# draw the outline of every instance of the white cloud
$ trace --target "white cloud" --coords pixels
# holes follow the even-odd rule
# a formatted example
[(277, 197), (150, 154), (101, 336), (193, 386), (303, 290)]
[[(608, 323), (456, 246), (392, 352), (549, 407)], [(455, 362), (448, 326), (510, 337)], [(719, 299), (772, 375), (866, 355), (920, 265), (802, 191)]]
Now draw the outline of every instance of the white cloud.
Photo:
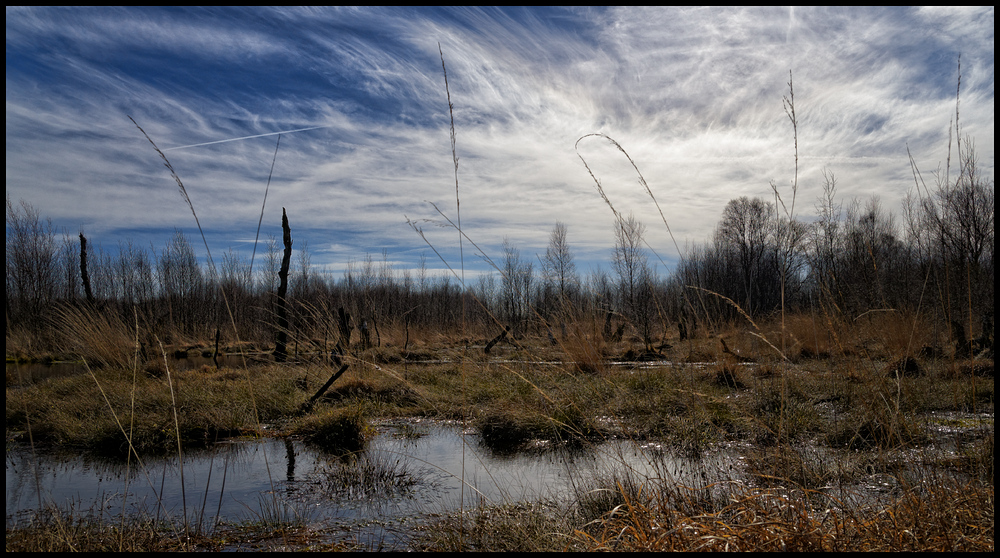
[[(925, 171), (946, 158), (948, 122), (954, 117), (955, 62), (962, 50), (963, 86), (961, 115), (964, 131), (975, 136), (984, 169), (993, 168), (993, 10), (746, 8), (632, 8), (557, 10), (452, 9), (98, 10), (7, 10), (7, 192), (25, 199), (63, 226), (96, 228), (191, 227), (192, 220), (159, 156), (125, 116), (132, 114), (162, 149), (317, 126), (322, 128), (282, 136), (270, 188), (265, 225), (275, 228), (283, 205), (300, 231), (309, 231), (314, 265), (334, 265), (388, 248), (419, 255), (423, 242), (404, 219), (439, 218), (430, 201), (455, 219), (455, 181), (439, 43), (446, 59), (456, 129), (462, 223), (472, 239), (494, 250), (506, 235), (527, 255), (542, 251), (556, 219), (568, 224), (571, 244), (581, 253), (606, 257), (613, 243), (612, 218), (573, 146), (581, 136), (601, 132), (621, 143), (645, 177), (680, 244), (708, 239), (727, 200), (740, 195), (771, 196), (770, 181), (786, 187), (795, 173), (792, 128), (781, 104), (792, 69), (798, 122), (800, 209), (808, 213), (821, 188), (821, 168), (836, 172), (843, 196), (881, 195), (885, 207), (894, 210), (911, 183), (907, 148)], [(189, 190), (204, 225), (243, 239), (256, 225), (277, 139), (276, 135), (165, 152)], [(656, 208), (637, 182), (636, 172), (619, 151), (599, 138), (587, 138), (579, 148), (618, 210), (635, 212), (647, 226), (650, 242), (668, 256), (675, 252)], [(454, 231), (426, 227), (426, 235), (457, 246)]]

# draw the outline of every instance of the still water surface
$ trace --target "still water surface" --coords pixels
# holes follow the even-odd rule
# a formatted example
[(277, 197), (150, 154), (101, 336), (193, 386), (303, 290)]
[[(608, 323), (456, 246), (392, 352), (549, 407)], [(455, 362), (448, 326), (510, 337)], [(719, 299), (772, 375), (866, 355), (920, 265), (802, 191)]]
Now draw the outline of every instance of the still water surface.
[(262, 519), (277, 512), (304, 517), (312, 526), (364, 526), (369, 530), (458, 509), (464, 500), (465, 507), (544, 499), (560, 500), (591, 488), (598, 476), (629, 470), (641, 477), (668, 478), (691, 485), (707, 482), (705, 471), (719, 471), (719, 464), (671, 458), (652, 447), (619, 440), (606, 442), (585, 450), (543, 449), (510, 456), (496, 455), (479, 445), (479, 436), (452, 423), (412, 421), (382, 425), (363, 455), (348, 460), (330, 456), (294, 440), (270, 438), (226, 441), (210, 449), (184, 455), (182, 490), (181, 469), (177, 457), (148, 459), (139, 466), (36, 454), (24, 449), (8, 450), (6, 462), (6, 505), (8, 522), (41, 506), (115, 516), (122, 511), (206, 526)]

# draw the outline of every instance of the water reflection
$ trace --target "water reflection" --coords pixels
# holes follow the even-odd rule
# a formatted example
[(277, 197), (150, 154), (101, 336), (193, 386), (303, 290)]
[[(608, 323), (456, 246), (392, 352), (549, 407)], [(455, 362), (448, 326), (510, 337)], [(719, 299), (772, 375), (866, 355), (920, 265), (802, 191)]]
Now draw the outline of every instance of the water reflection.
[(181, 466), (176, 458), (148, 460), (139, 466), (37, 455), (22, 449), (8, 450), (6, 464), (7, 521), (42, 505), (102, 514), (137, 513), (209, 527), (216, 524), (258, 520), (279, 507), (317, 525), (389, 523), (433, 513), (446, 513), (457, 508), (529, 500), (567, 498), (610, 471), (628, 471), (640, 477), (670, 477), (687, 484), (705, 483), (704, 472), (722, 469), (715, 464), (671, 458), (657, 449), (622, 440), (610, 441), (588, 449), (558, 449), (498, 457), (479, 445), (478, 435), (457, 425), (413, 421), (383, 426), (363, 453), (339, 458), (321, 453), (292, 439), (230, 440), (208, 450), (186, 454), (183, 466), (184, 490), (181, 490)]

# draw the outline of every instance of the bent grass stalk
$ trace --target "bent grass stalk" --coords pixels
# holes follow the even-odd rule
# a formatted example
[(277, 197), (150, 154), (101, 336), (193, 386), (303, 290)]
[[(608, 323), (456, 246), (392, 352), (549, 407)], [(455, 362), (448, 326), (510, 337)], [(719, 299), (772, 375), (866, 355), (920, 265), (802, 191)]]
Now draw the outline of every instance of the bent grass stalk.
[[(182, 181), (163, 152), (158, 147), (145, 131), (129, 116), (134, 125), (139, 129), (162, 159), (164, 165), (170, 172), (178, 186), (179, 190), (192, 213), (206, 250), (207, 260), (213, 276), (217, 276), (215, 265), (203, 228), (202, 228), (193, 204)], [(216, 282), (223, 300), (241, 355), (244, 361), (244, 371), (246, 367), (246, 356), (243, 346), (240, 342), (238, 330), (230, 302), (226, 293), (220, 283)], [(249, 374), (245, 374), (246, 381), (249, 393), (258, 435), (261, 431), (261, 421), (252, 383)], [(265, 453), (265, 463), (268, 469), (268, 478), (272, 486), (272, 499), (277, 497), (273, 488), (273, 480)], [(279, 134), (272, 163), (271, 172), (273, 172), (273, 167), (280, 142), (280, 134)], [(265, 190), (265, 196), (261, 212), (263, 218), (264, 205), (271, 177), (269, 172), (268, 184)], [(179, 425), (178, 428), (178, 456), (181, 457)], [(183, 488), (183, 463), (181, 463), (181, 480)], [(185, 503), (185, 526), (187, 529), (187, 512)], [(174, 415), (176, 423), (176, 406), (174, 406)], [(171, 384), (171, 399), (174, 397)], [(169, 377), (169, 366), (167, 372)]]
[[(160, 156), (165, 167), (169, 170), (192, 214), (206, 250), (206, 260), (213, 277), (217, 277), (218, 275), (205, 234), (201, 225), (193, 204), (182, 181), (163, 152), (158, 147), (145, 131), (129, 116), (131, 120), (153, 147)], [(225, 290), (218, 281), (216, 281), (230, 321), (232, 325), (237, 344), (240, 348), (241, 355), (245, 358), (240, 341), (235, 319), (230, 302)], [(251, 397), (253, 401), (255, 415), (257, 415), (256, 401), (254, 397), (251, 384)], [(270, 176), (267, 183), (269, 189)], [(276, 144), (275, 159), (277, 152)], [(278, 141), (280, 143), (280, 134)]]
[(257, 246), (259, 241), (259, 235), (263, 219), (267, 196), (269, 191), (269, 187), (273, 173), (274, 167), (276, 162), (276, 158), (280, 144), (281, 134), (279, 133), (277, 138), (276, 145), (262, 202), (261, 212), (252, 252), (250, 263), (250, 272), (252, 276), (253, 265)]
[(182, 500), (185, 534), (190, 532), (187, 516), (186, 495), (186, 488), (184, 480), (184, 468), (180, 428), (177, 412), (177, 407), (170, 370), (169, 362), (167, 358), (166, 351), (160, 342), (160, 348), (163, 356), (166, 369), (167, 381), (171, 399), (171, 407), (174, 420), (180, 476)]
[[(143, 476), (156, 497), (157, 509), (157, 515), (164, 509), (162, 499), (162, 485), (160, 490), (156, 491), (141, 456), (133, 444), (132, 428), (134, 423), (135, 385), (135, 368), (133, 368), (133, 391), (130, 398), (131, 407), (129, 429), (126, 431), (106, 392), (85, 358), (82, 362), (87, 372), (94, 381), (103, 398), (114, 421), (125, 438), (128, 445), (128, 458), (127, 465), (130, 466), (133, 455), (138, 465), (138, 470), (142, 472)], [(180, 455), (180, 439), (179, 426), (177, 429), (178, 454)], [(175, 426), (177, 425), (176, 406), (172, 404), (174, 408)], [(183, 464), (181, 460), (181, 465), (182, 491), (183, 489)], [(122, 518), (123, 534), (124, 532), (124, 512)], [(128, 492), (128, 483), (126, 483), (126, 496)], [(186, 529), (186, 513), (185, 509), (185, 531)], [(131, 475), (126, 474), (126, 479), (129, 479)], [(166, 360), (166, 352), (163, 356)]]
[[(462, 295), (462, 328), (464, 333), (466, 316), (466, 289), (464, 271), (464, 245), (462, 240), (463, 234), (461, 224), (458, 170), (459, 166), (459, 160), (456, 147), (456, 134), (454, 122), (453, 105), (451, 100), (446, 67), (441, 45), (438, 43), (444, 79), (450, 119), (450, 137), (454, 167), (457, 229), (459, 234), (460, 255)], [(464, 516), (464, 491), (465, 485), (464, 478), (466, 449), (463, 437), (462, 464), (462, 470), (463, 481), (461, 487), (461, 498), (462, 512)], [(466, 364), (467, 358), (462, 358), (462, 379), (463, 400), (465, 399), (466, 387)], [(463, 412), (463, 426), (469, 421)]]
[[(446, 67), (442, 49), (439, 42), (439, 52), (442, 64), (450, 121), (450, 137), (455, 180), (456, 220), (452, 221), (435, 203), (430, 203), (441, 217), (458, 233), (460, 248), (460, 274), (454, 270), (448, 261), (426, 237), (421, 227), (416, 222), (406, 219), (408, 223), (434, 252), (461, 284), (463, 289), (462, 296), (462, 329), (465, 330), (467, 292), (464, 274), (464, 240), (468, 240), (476, 249), (487, 263), (502, 274), (504, 273), (480, 247), (466, 234), (461, 225), (460, 214), (460, 196), (458, 172), (459, 164), (456, 145), (456, 135), (453, 110), (454, 106), (451, 100)], [(462, 471), (460, 494), (460, 516), (465, 517), (465, 501), (464, 494), (467, 483), (464, 478), (465, 473), (466, 441), (463, 436)], [(467, 358), (462, 358), (461, 363), (462, 389), (462, 400), (466, 402), (466, 374)], [(487, 310), (487, 314), (499, 325), (501, 322), (474, 293), (470, 294), (480, 306)], [(524, 376), (513, 372), (551, 402), (551, 398), (541, 389)], [(463, 426), (468, 423), (468, 405), (463, 403)], [(464, 520), (460, 522), (461, 528), (460, 536), (464, 537)], [(491, 476), (494, 484), (499, 484)]]

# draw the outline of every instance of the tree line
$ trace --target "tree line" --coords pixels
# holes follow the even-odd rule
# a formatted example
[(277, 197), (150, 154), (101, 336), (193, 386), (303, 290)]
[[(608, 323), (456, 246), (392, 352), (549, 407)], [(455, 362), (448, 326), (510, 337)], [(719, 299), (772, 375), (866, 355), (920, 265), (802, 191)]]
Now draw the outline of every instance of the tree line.
[[(464, 288), (455, 278), (429, 276), (425, 259), (416, 270), (395, 270), (384, 253), (380, 262), (371, 255), (350, 264), (339, 280), (314, 271), (304, 242), (288, 278), (287, 299), (292, 313), (287, 327), (293, 338), (351, 339), (351, 331), (363, 332), (365, 344), (377, 344), (383, 331), (464, 331), (485, 335), (508, 328), (515, 337), (531, 334), (560, 335), (567, 322), (589, 319), (603, 324), (603, 334), (612, 338), (627, 333), (652, 349), (659, 337), (690, 335), (704, 325), (770, 318), (780, 311), (833, 313), (851, 318), (874, 309), (915, 309), (944, 321), (992, 328), (993, 288), (993, 180), (980, 169), (972, 141), (965, 139), (958, 177), (938, 176), (934, 187), (923, 186), (906, 198), (898, 218), (875, 197), (839, 202), (835, 174), (825, 171), (823, 192), (809, 221), (779, 214), (775, 202), (759, 197), (739, 197), (726, 204), (712, 238), (687, 250), (672, 274), (660, 275), (650, 264), (644, 238), (645, 226), (632, 215), (620, 215), (612, 232), (616, 242), (608, 266), (582, 274), (576, 269), (566, 225), (555, 223), (545, 253), (527, 258), (505, 237), (495, 268)], [(191, 244), (179, 230), (160, 248), (145, 248), (123, 240), (115, 253), (89, 248), (84, 234), (59, 233), (28, 204), (7, 198), (6, 331), (22, 330), (41, 339), (55, 338), (59, 305), (90, 305), (167, 342), (182, 339), (210, 339), (218, 329), (232, 337), (266, 346), (276, 337), (276, 296), (282, 248), (274, 237), (267, 240), (255, 270), (247, 258), (229, 250), (215, 270), (200, 264)]]
[(726, 300), (734, 301), (753, 318), (770, 315), (780, 309), (782, 286), (786, 308), (824, 312), (853, 318), (874, 309), (917, 310), (947, 324), (958, 323), (992, 328), (994, 269), (994, 182), (980, 170), (972, 140), (966, 137), (961, 149), (958, 177), (937, 176), (933, 188), (921, 184), (907, 196), (901, 208), (901, 220), (885, 208), (877, 196), (840, 203), (836, 198), (837, 182), (834, 173), (824, 171), (823, 193), (815, 203), (815, 218), (811, 222), (791, 221), (776, 212), (775, 204), (762, 198), (740, 198), (729, 201), (711, 242), (698, 246), (685, 257), (670, 281), (675, 292), (694, 285), (698, 290), (697, 304), (710, 308), (707, 313), (732, 318), (740, 311)]

